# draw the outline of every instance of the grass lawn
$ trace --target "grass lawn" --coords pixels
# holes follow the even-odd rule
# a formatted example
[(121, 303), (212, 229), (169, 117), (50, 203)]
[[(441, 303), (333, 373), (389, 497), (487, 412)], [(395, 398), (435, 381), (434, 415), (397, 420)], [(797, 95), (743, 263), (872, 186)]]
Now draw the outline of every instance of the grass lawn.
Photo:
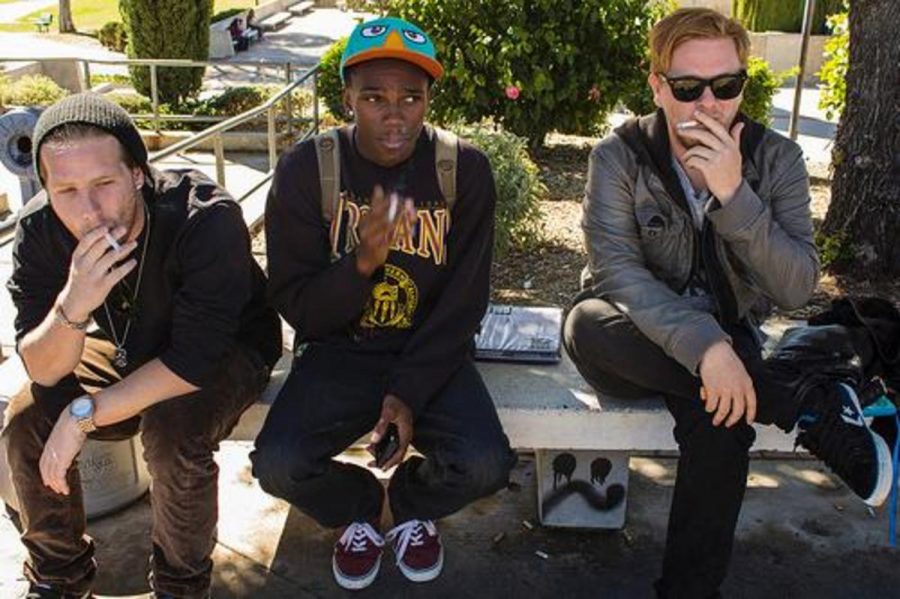
[[(71, 0), (74, 21), (76, 29), (80, 32), (94, 32), (98, 30), (106, 23), (110, 21), (121, 21), (117, 0)], [(53, 13), (53, 24), (50, 29), (52, 33), (57, 31), (58, 13), (58, 4), (45, 9), (37, 10), (21, 18), (15, 23), (0, 23), (0, 32), (34, 32), (35, 30), (32, 20), (45, 13)], [(251, 8), (257, 3), (253, 0), (216, 0), (213, 13), (232, 8)]]

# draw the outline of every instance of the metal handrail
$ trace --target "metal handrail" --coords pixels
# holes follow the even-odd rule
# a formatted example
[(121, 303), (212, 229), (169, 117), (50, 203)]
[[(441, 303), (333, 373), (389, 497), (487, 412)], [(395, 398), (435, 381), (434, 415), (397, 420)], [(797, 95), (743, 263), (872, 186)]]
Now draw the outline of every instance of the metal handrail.
[[(148, 116), (138, 115), (131, 118), (154, 118), (157, 125), (159, 119), (156, 83), (156, 67), (192, 67), (228, 64), (260, 67), (275, 66), (284, 69), (285, 78), (289, 83), (262, 104), (211, 126), (178, 143), (152, 154), (148, 159), (151, 164), (194, 147), (213, 137), (214, 152), (216, 160), (216, 178), (219, 185), (225, 187), (224, 149), (222, 134), (265, 113), (267, 117), (267, 134), (269, 169), (262, 178), (237, 200), (242, 201), (272, 179), (277, 161), (277, 140), (276, 129), (278, 103), (284, 101), (287, 114), (287, 134), (292, 135), (293, 120), (291, 94), (307, 81), (312, 80), (312, 104), (313, 114), (310, 120), (312, 126), (299, 137), (301, 141), (319, 133), (319, 119), (317, 81), (320, 65), (309, 68), (299, 79), (293, 79), (292, 64), (266, 61), (236, 61), (227, 63), (176, 59), (102, 59), (72, 58), (12, 58), (0, 57), (0, 62), (18, 62), (54, 60), (71, 60), (83, 63), (89, 81), (88, 63), (139, 65), (150, 67), (154, 114)], [(172, 120), (188, 120), (193, 115), (166, 115), (177, 117)], [(10, 223), (4, 222), (2, 228), (6, 229), (17, 220), (12, 218)], [(199, 120), (213, 117), (194, 117)], [(3, 239), (0, 244), (4, 244), (10, 240)]]
[[(215, 135), (219, 135), (260, 115), (264, 112), (272, 112), (278, 102), (312, 77), (315, 83), (319, 70), (319, 65), (310, 69), (301, 77), (258, 106), (252, 108), (196, 133), (189, 138), (172, 145), (156, 153), (150, 158), (150, 162), (154, 162), (191, 148)], [(313, 86), (313, 107), (318, 100), (315, 86)], [(314, 130), (318, 130), (318, 119), (314, 120)], [(274, 140), (270, 139), (270, 154)]]

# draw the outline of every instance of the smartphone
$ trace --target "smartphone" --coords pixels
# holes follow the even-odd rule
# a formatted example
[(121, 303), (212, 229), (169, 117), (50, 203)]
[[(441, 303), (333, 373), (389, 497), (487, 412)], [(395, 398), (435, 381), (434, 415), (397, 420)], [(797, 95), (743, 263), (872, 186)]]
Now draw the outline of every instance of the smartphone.
[(373, 452), (376, 466), (382, 468), (385, 463), (390, 460), (399, 448), (399, 434), (398, 429), (395, 423), (390, 423), (383, 437), (375, 444)]

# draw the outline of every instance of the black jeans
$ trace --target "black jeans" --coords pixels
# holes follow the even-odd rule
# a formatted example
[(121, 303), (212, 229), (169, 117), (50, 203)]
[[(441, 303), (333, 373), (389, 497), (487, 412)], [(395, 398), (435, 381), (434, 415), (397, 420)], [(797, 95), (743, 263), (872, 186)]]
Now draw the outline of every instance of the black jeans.
[[(379, 522), (385, 493), (379, 481), (369, 470), (332, 459), (373, 428), (380, 413), (394, 356), (356, 353), (316, 343), (308, 347), (294, 362), (290, 375), (271, 409), (251, 456), (253, 471), (264, 490), (291, 503), (325, 527), (335, 528), (357, 521)], [(398, 466), (391, 479), (388, 492), (395, 523), (411, 519), (432, 520), (451, 514), (471, 502), (505, 487), (516, 458), (502, 429), (492, 401), (473, 363), (467, 360), (415, 419), (413, 444), (426, 458), (411, 457)]]
[[(181, 597), (205, 597), (210, 584), (215, 529), (218, 516), (218, 467), (212, 456), (220, 441), (229, 435), (242, 412), (257, 399), (268, 379), (269, 369), (254, 350), (238, 349), (224, 359), (213, 384), (199, 391), (153, 405), (138, 416), (91, 433), (92, 438), (111, 440), (127, 439), (140, 431), (146, 459), (151, 476), (152, 532), (151, 584), (155, 591)], [(76, 370), (52, 388), (30, 383), (12, 399), (6, 413), (2, 439), (6, 443), (8, 460), (20, 506), (23, 542), (29, 552), (24, 572), (30, 581), (46, 583), (70, 593), (82, 593), (90, 589), (96, 572), (93, 541), (87, 535), (83, 499), (78, 468), (73, 465), (67, 473), (70, 496), (59, 495), (43, 484), (38, 465), (46, 441), (59, 415), (76, 396), (110, 386), (123, 376), (110, 364), (115, 348), (107, 339), (87, 337), (83, 357)]]
[[(645, 337), (627, 317), (608, 302), (600, 299), (587, 299), (577, 304), (568, 315), (564, 327), (564, 341), (566, 349), (582, 376), (601, 393), (624, 398), (637, 398), (660, 393), (675, 420), (674, 434), (680, 450), (674, 494), (670, 512), (662, 576), (656, 586), (660, 597), (699, 598), (714, 597), (726, 575), (731, 556), (735, 528), (746, 485), (749, 460), (748, 452), (755, 439), (754, 429), (743, 421), (731, 427), (714, 426), (699, 397), (701, 381)], [(732, 344), (752, 379), (757, 396), (757, 423), (776, 425), (789, 432), (795, 424), (798, 406), (793, 389), (782, 384), (768, 370), (755, 337), (744, 325), (726, 329), (732, 338)]]

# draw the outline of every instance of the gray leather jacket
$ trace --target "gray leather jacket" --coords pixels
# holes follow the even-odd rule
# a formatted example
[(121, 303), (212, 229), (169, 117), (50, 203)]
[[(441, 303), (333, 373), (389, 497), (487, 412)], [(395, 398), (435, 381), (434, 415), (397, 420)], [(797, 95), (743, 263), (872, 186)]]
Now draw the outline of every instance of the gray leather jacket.
[[(808, 179), (799, 145), (748, 119), (742, 134), (743, 182), (732, 199), (725, 207), (713, 200), (703, 233), (696, 231), (682, 190), (673, 169), (664, 114), (658, 113), (629, 121), (601, 141), (591, 152), (582, 223), (589, 260), (583, 285), (587, 296), (604, 297), (628, 315), (640, 331), (691, 372), (696, 372), (701, 356), (714, 343), (728, 337), (719, 322), (745, 320), (755, 325), (773, 304), (789, 309), (805, 305), (817, 284), (819, 264), (813, 238)], [(712, 314), (707, 300), (681, 295), (702, 263), (718, 309)]]

